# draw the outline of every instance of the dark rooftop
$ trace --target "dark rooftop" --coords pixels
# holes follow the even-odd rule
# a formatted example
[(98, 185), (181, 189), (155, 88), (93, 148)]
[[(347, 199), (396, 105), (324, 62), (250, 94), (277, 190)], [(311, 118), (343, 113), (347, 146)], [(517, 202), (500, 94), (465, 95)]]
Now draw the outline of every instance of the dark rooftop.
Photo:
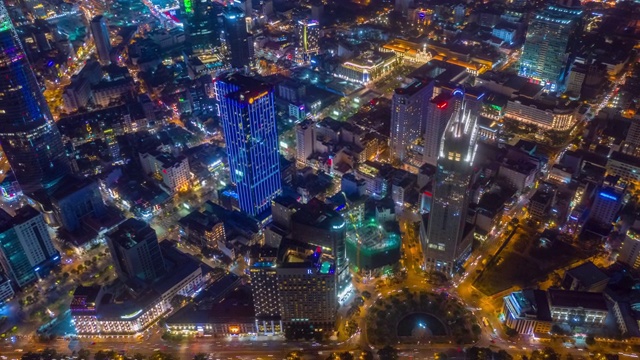
[(228, 94), (227, 97), (235, 99), (236, 101), (252, 103), (254, 98), (263, 96), (264, 94), (273, 91), (273, 86), (267, 83), (252, 77), (249, 77), (235, 73), (233, 74), (225, 74), (219, 77), (217, 80), (234, 86), (237, 90)]
[(255, 314), (253, 300), (250, 288), (247, 286), (240, 286), (229, 293), (220, 301), (214, 304), (208, 303), (205, 305), (192, 303), (181, 309), (165, 321), (169, 324), (185, 324), (222, 323), (242, 323), (253, 322), (255, 319)]
[(399, 95), (408, 95), (410, 96), (418, 92), (426, 87), (430, 84), (432, 83), (432, 81), (427, 79), (417, 78), (416, 77), (415, 81), (408, 86), (401, 88), (399, 88), (395, 89), (395, 93)]
[(80, 177), (72, 175), (65, 175), (58, 183), (54, 191), (50, 195), (53, 201), (60, 200), (94, 183), (94, 181), (88, 178), (84, 177)]
[(128, 249), (133, 247), (140, 242), (145, 241), (151, 236), (156, 237), (156, 233), (146, 222), (133, 218), (129, 218), (117, 227), (118, 228), (107, 235), (111, 240), (117, 243), (121, 246)]
[(587, 287), (599, 283), (610, 278), (603, 272), (603, 271), (590, 261), (571, 269), (567, 271), (567, 275), (569, 275), (576, 279), (583, 285)]
[(553, 289), (548, 290), (549, 303), (551, 307), (581, 308), (606, 311), (608, 308), (604, 297), (602, 293), (598, 293), (578, 291), (572, 291)]

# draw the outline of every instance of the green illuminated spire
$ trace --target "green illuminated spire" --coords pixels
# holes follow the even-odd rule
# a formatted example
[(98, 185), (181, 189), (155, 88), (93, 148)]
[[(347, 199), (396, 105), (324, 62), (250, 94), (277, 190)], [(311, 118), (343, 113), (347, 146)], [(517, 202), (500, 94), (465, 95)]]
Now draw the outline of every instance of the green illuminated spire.
[(6, 9), (4, 2), (0, 2), (0, 31), (12, 30), (13, 29), (13, 25)]
[(192, 0), (184, 0), (183, 4), (186, 13), (193, 13), (193, 9)]

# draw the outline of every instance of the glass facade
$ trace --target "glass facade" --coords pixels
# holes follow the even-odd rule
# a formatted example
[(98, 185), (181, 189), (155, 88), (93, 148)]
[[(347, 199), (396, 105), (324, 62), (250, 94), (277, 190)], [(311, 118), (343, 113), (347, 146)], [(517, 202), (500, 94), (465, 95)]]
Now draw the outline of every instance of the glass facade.
[(557, 6), (550, 6), (534, 16), (530, 23), (523, 49), (520, 66), (520, 75), (540, 81), (544, 85), (548, 85), (551, 90), (555, 90), (555, 86), (563, 77), (566, 69), (570, 42), (577, 27), (578, 21), (583, 12), (579, 9), (568, 8)]
[(0, 264), (2, 268), (9, 276), (16, 286), (23, 287), (37, 280), (38, 276), (46, 274), (50, 268), (60, 261), (59, 253), (54, 247), (47, 230), (47, 226), (41, 213), (30, 206), (18, 209), (14, 218), (4, 211), (0, 211)]
[(97, 55), (99, 60), (102, 65), (109, 65), (111, 62), (110, 58), (111, 46), (109, 35), (109, 31), (106, 24), (105, 19), (102, 15), (98, 15), (92, 19), (90, 26), (92, 34), (96, 48)]
[(201, 52), (214, 47), (220, 46), (220, 37), (221, 27), (219, 24), (219, 16), (221, 12), (221, 6), (213, 1), (201, 1), (183, 0), (180, 3), (184, 21), (184, 28), (190, 45), (195, 52)]
[(11, 228), (0, 234), (0, 243), (2, 247), (2, 251), (3, 259), (6, 264), (3, 268), (9, 270), (9, 274), (19, 287), (35, 281), (37, 277), (25, 252), (20, 242), (14, 229)]
[(231, 178), (237, 188), (240, 209), (246, 213), (255, 216), (268, 210), (271, 206), (271, 201), (281, 190), (281, 183), (274, 97), (274, 92), (272, 86), (255, 79), (237, 74), (223, 76), (216, 81), (215, 86), (220, 116), (223, 127), (230, 168)]
[(235, 7), (229, 7), (225, 10), (223, 18), (225, 37), (230, 54), (230, 63), (232, 68), (239, 69), (250, 66), (253, 56), (253, 42), (247, 31), (247, 27), (244, 13)]
[(0, 142), (15, 175), (24, 192), (31, 192), (43, 187), (47, 188), (54, 184), (64, 175), (69, 172), (69, 165), (60, 134), (54, 122), (41, 90), (24, 52), (22, 45), (3, 5), (0, 3), (0, 77), (4, 80), (0, 81)]

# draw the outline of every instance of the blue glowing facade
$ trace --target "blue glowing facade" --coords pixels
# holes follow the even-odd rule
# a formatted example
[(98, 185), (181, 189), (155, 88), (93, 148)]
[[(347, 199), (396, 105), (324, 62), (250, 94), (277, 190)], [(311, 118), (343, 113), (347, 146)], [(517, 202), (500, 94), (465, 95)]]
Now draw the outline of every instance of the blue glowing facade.
[(230, 168), (231, 178), (236, 186), (240, 208), (244, 212), (253, 216), (265, 213), (271, 206), (271, 200), (281, 192), (281, 183), (275, 110), (274, 93), (273, 87), (256, 79), (237, 74), (227, 74), (216, 80), (215, 87), (219, 113), (223, 127)]
[(36, 281), (41, 277), (47, 274), (49, 270), (60, 262), (60, 255), (54, 247), (42, 214), (30, 206), (26, 206), (16, 211), (16, 215), (12, 217), (4, 211), (0, 209), (0, 265), (16, 287), (22, 288)]
[(29, 193), (39, 189), (52, 186), (68, 172), (70, 168), (59, 131), (54, 122), (44, 97), (6, 10), (4, 4), (0, 3), (0, 77), (4, 80), (0, 81), (0, 143), (17, 180), (23, 191)]

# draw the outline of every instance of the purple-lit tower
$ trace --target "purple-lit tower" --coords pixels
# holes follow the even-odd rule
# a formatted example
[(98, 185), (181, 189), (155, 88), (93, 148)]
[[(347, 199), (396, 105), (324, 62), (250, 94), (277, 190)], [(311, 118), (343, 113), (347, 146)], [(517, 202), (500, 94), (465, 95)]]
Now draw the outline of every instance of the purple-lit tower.
[(0, 79), (0, 143), (19, 184), (26, 194), (42, 188), (47, 188), (53, 185), (71, 170), (58, 129), (55, 124), (40, 87), (32, 70), (4, 4), (0, 2)]

